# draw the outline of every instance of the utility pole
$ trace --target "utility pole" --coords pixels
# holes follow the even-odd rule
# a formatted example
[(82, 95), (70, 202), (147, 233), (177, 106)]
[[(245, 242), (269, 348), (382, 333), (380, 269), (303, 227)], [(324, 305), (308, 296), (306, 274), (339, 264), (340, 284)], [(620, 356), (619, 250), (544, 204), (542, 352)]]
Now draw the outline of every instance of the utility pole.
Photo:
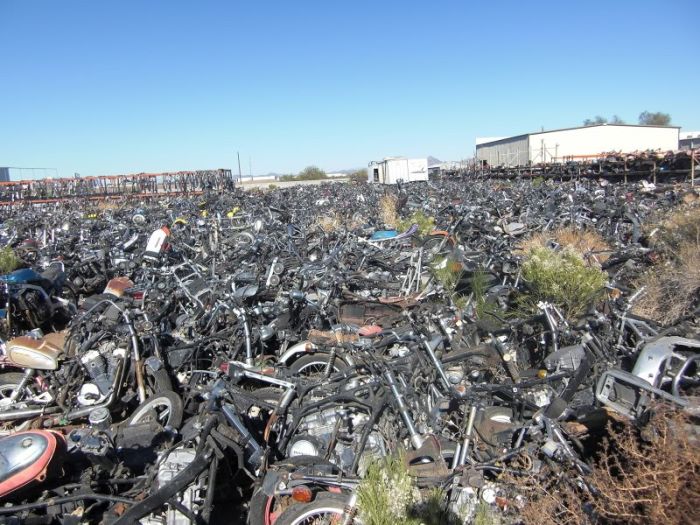
[(239, 182), (242, 182), (242, 177), (240, 159), (240, 154), (241, 153), (237, 152), (238, 164), (239, 178)]

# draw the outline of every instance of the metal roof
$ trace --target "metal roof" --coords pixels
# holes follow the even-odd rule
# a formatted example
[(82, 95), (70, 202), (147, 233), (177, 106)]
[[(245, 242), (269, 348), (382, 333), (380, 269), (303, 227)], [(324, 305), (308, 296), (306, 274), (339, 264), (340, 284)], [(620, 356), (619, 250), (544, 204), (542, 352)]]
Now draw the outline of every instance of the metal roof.
[(680, 126), (668, 126), (646, 125), (622, 124), (595, 124), (588, 126), (581, 126), (548, 130), (540, 131), (536, 131), (528, 133), (511, 136), (489, 142), (485, 142), (477, 144), (477, 147), (492, 145), (509, 141), (516, 139), (521, 139), (533, 135), (543, 134), (563, 131), (567, 131), (592, 128), (597, 127), (630, 127), (653, 128), (657, 128), (680, 129)]

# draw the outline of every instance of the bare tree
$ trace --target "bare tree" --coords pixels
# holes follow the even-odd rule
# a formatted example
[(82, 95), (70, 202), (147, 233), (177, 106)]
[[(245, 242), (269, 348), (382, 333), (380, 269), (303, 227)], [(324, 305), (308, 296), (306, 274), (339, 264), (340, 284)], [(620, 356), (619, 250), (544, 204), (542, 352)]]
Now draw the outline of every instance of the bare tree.
[(627, 123), (617, 115), (613, 115), (609, 123), (612, 124), (623, 125)]
[(643, 111), (639, 116), (639, 125), (660, 126), (667, 126), (671, 124), (671, 118), (670, 114), (659, 112), (653, 112)]
[(599, 115), (598, 115), (593, 119), (587, 119), (583, 121), (583, 125), (585, 126), (589, 126), (605, 124), (609, 121), (607, 119)]

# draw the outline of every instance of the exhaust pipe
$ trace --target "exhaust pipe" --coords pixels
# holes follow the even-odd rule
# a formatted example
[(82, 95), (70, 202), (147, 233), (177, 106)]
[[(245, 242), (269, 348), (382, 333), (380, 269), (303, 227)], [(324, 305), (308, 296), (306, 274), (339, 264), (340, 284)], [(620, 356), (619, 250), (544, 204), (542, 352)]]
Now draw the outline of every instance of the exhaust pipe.
[[(68, 420), (73, 420), (88, 416), (94, 409), (103, 407), (108, 408), (114, 401), (118, 394), (118, 387), (122, 380), (124, 366), (124, 362), (120, 361), (111, 392), (107, 399), (102, 403), (85, 407), (68, 412), (64, 417)], [(11, 421), (21, 419), (26, 419), (55, 413), (60, 411), (60, 407), (54, 406), (32, 409), (27, 409), (8, 411), (0, 411), (0, 421)], [(54, 423), (58, 425), (58, 420), (54, 418)]]

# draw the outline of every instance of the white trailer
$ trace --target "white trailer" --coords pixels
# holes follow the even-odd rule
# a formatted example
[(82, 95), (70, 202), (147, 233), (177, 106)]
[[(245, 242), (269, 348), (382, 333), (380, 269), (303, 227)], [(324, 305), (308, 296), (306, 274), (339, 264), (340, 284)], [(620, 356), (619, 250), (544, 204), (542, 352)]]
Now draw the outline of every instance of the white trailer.
[(368, 172), (368, 183), (393, 184), (400, 182), (405, 182), (428, 181), (428, 163), (427, 158), (410, 159), (401, 157), (389, 157), (377, 162), (370, 162)]

